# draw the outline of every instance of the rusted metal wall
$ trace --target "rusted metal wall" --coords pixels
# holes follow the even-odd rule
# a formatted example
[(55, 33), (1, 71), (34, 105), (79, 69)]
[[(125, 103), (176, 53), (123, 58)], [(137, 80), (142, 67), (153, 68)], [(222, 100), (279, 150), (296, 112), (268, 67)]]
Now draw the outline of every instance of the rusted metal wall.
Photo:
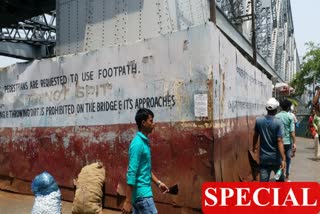
[(2, 177), (0, 187), (21, 192), (30, 192), (26, 185), (39, 173), (45, 170), (51, 173), (59, 183), (65, 199), (73, 200), (72, 181), (84, 165), (101, 160), (107, 169), (105, 206), (119, 208), (115, 198), (117, 193), (124, 194), (128, 146), (136, 130), (134, 115), (139, 107), (149, 107), (155, 114), (156, 128), (151, 136), (153, 171), (163, 181), (169, 185), (179, 184), (180, 191), (178, 196), (163, 195), (154, 190), (156, 203), (161, 212), (176, 213), (193, 213), (201, 209), (201, 184), (206, 181), (227, 181), (250, 180), (251, 176), (248, 160), (247, 151), (250, 146), (254, 117), (264, 112), (263, 102), (271, 95), (271, 82), (258, 70), (251, 65), (219, 31), (211, 22), (182, 31), (135, 43), (127, 46), (104, 48), (95, 51), (43, 60), (10, 67), (0, 73), (1, 88), (0, 121), (0, 173)]
[(218, 57), (219, 61), (218, 65), (219, 69), (214, 69), (213, 78), (214, 85), (213, 90), (213, 106), (214, 118), (213, 122), (214, 138), (214, 159), (215, 177), (216, 181), (231, 181), (252, 180), (251, 170), (248, 160), (248, 151), (251, 147), (252, 141), (253, 128), (256, 115), (262, 115), (265, 111), (264, 104), (269, 96), (271, 98), (271, 81), (259, 70), (250, 64), (240, 53), (223, 35), (219, 34), (219, 48)]

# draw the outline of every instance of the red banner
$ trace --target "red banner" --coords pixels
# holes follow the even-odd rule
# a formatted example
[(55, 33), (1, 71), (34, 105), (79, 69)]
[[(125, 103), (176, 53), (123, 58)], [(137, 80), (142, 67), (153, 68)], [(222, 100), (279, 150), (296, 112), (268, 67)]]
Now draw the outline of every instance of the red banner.
[(285, 214), (293, 214), (297, 213), (302, 214), (318, 214), (320, 210), (320, 184), (315, 182), (236, 182), (207, 182), (202, 185), (202, 210), (204, 214), (219, 213), (227, 213), (266, 214), (278, 214), (276, 213)]

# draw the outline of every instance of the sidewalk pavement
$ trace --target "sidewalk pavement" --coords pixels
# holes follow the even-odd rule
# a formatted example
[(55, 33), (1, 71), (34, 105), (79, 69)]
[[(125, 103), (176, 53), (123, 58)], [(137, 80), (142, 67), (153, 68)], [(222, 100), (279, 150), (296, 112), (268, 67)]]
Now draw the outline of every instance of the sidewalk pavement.
[[(34, 201), (34, 196), (18, 194), (2, 191), (0, 189), (0, 214), (30, 214), (31, 212)], [(62, 201), (62, 214), (71, 214), (72, 207), (72, 203), (70, 202)], [(104, 209), (102, 214), (118, 214), (122, 212)]]
[[(313, 181), (320, 182), (320, 160), (316, 160), (314, 157), (313, 140), (305, 138), (297, 137), (297, 151), (295, 156), (292, 160), (292, 166), (291, 171), (290, 180), (294, 182), (297, 181)], [(0, 214), (30, 214), (33, 206), (34, 198), (33, 196), (24, 195), (5, 192), (0, 190)], [(71, 214), (72, 203), (63, 201), (62, 204), (62, 214)], [(103, 214), (118, 214), (122, 212), (104, 209)]]
[(297, 138), (296, 142), (297, 144), (297, 150), (294, 158), (292, 158), (292, 164), (291, 171), (289, 179), (293, 182), (298, 181), (302, 181), (319, 182), (320, 184), (320, 159), (315, 159), (314, 155), (314, 151), (313, 147), (314, 147), (313, 139), (298, 137)]

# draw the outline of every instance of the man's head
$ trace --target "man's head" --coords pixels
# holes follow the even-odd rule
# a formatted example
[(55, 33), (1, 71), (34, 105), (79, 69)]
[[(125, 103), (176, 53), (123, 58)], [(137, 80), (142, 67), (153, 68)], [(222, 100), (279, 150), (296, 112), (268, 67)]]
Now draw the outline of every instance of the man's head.
[(279, 102), (274, 98), (270, 98), (266, 103), (266, 107), (265, 105), (267, 112), (268, 110), (268, 114), (270, 114), (275, 115), (277, 111), (278, 105), (279, 107)]
[(154, 115), (152, 111), (148, 109), (144, 108), (140, 108), (137, 112), (135, 118), (136, 123), (138, 127), (139, 131), (145, 132), (147, 134), (151, 133), (154, 127), (154, 123), (153, 121)]
[(291, 101), (287, 100), (289, 99), (285, 99), (281, 101), (280, 104), (281, 109), (288, 112), (290, 109), (290, 108), (292, 105)]

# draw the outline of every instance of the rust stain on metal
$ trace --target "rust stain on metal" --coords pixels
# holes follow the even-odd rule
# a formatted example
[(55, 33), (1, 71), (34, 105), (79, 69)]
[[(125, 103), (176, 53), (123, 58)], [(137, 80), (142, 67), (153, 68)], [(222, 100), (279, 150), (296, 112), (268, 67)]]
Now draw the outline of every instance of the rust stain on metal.
[(220, 121), (221, 126), (214, 126), (214, 137), (215, 141), (214, 146), (215, 146), (214, 151), (215, 151), (214, 156), (216, 168), (216, 176), (217, 180), (226, 181), (249, 181), (253, 179), (251, 173), (251, 171), (248, 156), (248, 151), (251, 147), (252, 139), (252, 131), (247, 131), (253, 129), (255, 118), (253, 116), (248, 118), (246, 117), (241, 117), (228, 120)]
[[(0, 154), (1, 173), (22, 179), (32, 181), (33, 177), (45, 170), (52, 174), (55, 178), (60, 186), (71, 188), (73, 187), (72, 179), (76, 177), (82, 167), (92, 162), (101, 161), (105, 166), (107, 170), (106, 189), (106, 194), (116, 195), (118, 185), (125, 185), (125, 178), (128, 158), (127, 153), (129, 144), (135, 133), (136, 128), (133, 123), (132, 125), (127, 125), (76, 127), (42, 128), (6, 129), (1, 129), (0, 135), (4, 133), (14, 136), (9, 143), (4, 143), (0, 144)], [(177, 199), (176, 203), (183, 206), (194, 207), (200, 207), (200, 202), (198, 196), (201, 195), (201, 184), (205, 181), (213, 179), (208, 170), (211, 167), (209, 157), (210, 150), (209, 146), (212, 142), (212, 127), (184, 126), (185, 123), (158, 123), (154, 132), (151, 136), (153, 160), (153, 168), (156, 174), (163, 179), (164, 182), (171, 184), (178, 182), (181, 189), (181, 194)], [(157, 201), (161, 201), (165, 203), (171, 203), (171, 197), (163, 198), (162, 194), (155, 193)], [(25, 142), (25, 136), (29, 136), (29, 141)], [(18, 144), (26, 145), (22, 148)], [(66, 146), (66, 138), (68, 142), (68, 146)]]
[(213, 90), (214, 92), (213, 85), (213, 67), (211, 64), (209, 67), (209, 77), (207, 81), (208, 91), (208, 119), (212, 124), (213, 118)]
[[(202, 183), (206, 181), (230, 181), (251, 180), (252, 178), (246, 153), (250, 147), (252, 133), (248, 134), (248, 127), (253, 126), (255, 118), (242, 117), (228, 120), (216, 121), (214, 125), (205, 125), (194, 122), (157, 123), (154, 132), (151, 136), (153, 170), (161, 179), (169, 185), (178, 183), (181, 190), (180, 194), (173, 199), (170, 195), (166, 197), (155, 191), (155, 200), (163, 203), (172, 204), (172, 200), (178, 206), (194, 208), (202, 206), (199, 198)], [(119, 189), (126, 187), (125, 177), (128, 158), (127, 153), (130, 142), (136, 131), (135, 124), (127, 125), (91, 126), (75, 127), (43, 128), (28, 128), (16, 129), (4, 128), (0, 129), (0, 135), (7, 136), (6, 141), (1, 141), (0, 148), (0, 173), (9, 176), (31, 181), (36, 175), (45, 170), (51, 173), (61, 187), (73, 188), (72, 179), (76, 177), (82, 167), (92, 162), (101, 161), (107, 169), (106, 188), (106, 194), (115, 195)], [(18, 144), (24, 144), (23, 148)]]
[(225, 73), (222, 69), (220, 63), (219, 66), (219, 72), (221, 84), (222, 85), (221, 87), (221, 91), (219, 103), (220, 107), (219, 108), (219, 116), (221, 120), (223, 118), (225, 103), (224, 104), (225, 100)]

